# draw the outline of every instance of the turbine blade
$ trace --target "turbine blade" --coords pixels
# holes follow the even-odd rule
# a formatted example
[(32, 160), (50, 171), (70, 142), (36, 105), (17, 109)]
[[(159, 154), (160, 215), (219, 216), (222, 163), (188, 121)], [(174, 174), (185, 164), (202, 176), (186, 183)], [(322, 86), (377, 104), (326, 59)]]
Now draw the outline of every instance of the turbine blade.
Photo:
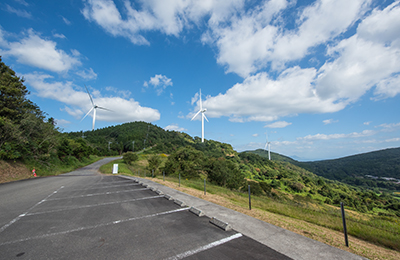
[(105, 110), (114, 112), (115, 111), (102, 107), (98, 106), (95, 108), (97, 108)]
[(87, 85), (84, 85), (89, 96), (92, 104), (94, 108), (95, 105), (91, 96), (86, 86)]
[(93, 106), (88, 112), (81, 120), (82, 122), (84, 118), (88, 116), (86, 115), (90, 115), (89, 114), (94, 108)]
[(202, 114), (206, 120), (208, 123), (209, 121), (205, 115), (204, 112)]
[(267, 149), (268, 143), (266, 143), (264, 149), (265, 151)]
[(197, 116), (201, 111), (200, 109), (193, 117), (191, 120), (191, 121), (195, 119), (194, 118), (198, 117)]

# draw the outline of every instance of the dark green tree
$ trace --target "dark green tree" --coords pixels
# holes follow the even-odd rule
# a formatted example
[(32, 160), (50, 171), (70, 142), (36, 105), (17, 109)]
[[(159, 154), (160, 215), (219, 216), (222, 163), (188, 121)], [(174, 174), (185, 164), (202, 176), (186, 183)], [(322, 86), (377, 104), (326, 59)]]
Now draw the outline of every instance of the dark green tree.
[(169, 156), (165, 164), (164, 169), (166, 175), (176, 175), (180, 174), (184, 178), (192, 178), (199, 177), (199, 173), (201, 172), (203, 164), (204, 156), (202, 152), (197, 150), (190, 146), (186, 146), (181, 148)]

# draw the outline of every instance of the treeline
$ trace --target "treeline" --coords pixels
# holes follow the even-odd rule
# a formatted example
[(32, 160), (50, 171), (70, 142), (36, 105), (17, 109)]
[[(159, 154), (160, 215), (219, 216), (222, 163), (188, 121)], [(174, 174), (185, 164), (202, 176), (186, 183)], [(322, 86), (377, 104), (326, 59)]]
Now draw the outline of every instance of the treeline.
[(28, 91), (24, 83), (24, 79), (17, 76), (13, 70), (4, 63), (0, 56), (0, 160), (19, 160), (31, 165), (51, 169), (53, 165), (62, 163), (75, 164), (77, 160), (81, 160), (93, 154), (93, 150), (87, 141), (66, 139), (60, 133), (53, 118), (47, 118), (45, 113), (35, 104), (27, 98)]

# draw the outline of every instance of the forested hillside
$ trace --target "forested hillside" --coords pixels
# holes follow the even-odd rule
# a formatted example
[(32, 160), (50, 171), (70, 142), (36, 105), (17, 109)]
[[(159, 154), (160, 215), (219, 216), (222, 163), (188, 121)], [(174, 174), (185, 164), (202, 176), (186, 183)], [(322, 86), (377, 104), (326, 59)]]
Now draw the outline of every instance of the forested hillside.
[[(366, 153), (332, 160), (328, 160), (309, 162), (300, 162), (279, 154), (271, 153), (271, 158), (274, 160), (289, 162), (305, 169), (315, 174), (332, 180), (336, 180), (357, 186), (373, 188), (382, 188), (390, 190), (400, 190), (400, 160), (400, 148), (393, 148)], [(264, 150), (259, 149), (251, 152), (257, 154), (268, 159), (268, 152)], [(393, 179), (386, 179), (388, 178), (395, 178)]]
[[(39, 175), (55, 174), (62, 168), (67, 171), (83, 165), (93, 152), (90, 146), (83, 140), (61, 140), (61, 135), (57, 127), (53, 118), (48, 118), (45, 112), (41, 111), (39, 107), (27, 98), (28, 91), (24, 84), (24, 79), (17, 76), (12, 69), (2, 62), (1, 56), (0, 59), (0, 160), (4, 160), (8, 163), (21, 162), (28, 166), (29, 170), (35, 167)], [(66, 142), (70, 145), (65, 147)]]

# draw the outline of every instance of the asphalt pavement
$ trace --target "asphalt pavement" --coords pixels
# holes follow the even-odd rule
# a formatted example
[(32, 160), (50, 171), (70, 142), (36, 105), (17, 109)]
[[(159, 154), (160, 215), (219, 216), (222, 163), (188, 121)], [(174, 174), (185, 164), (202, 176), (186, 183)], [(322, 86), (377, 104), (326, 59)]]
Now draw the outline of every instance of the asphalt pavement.
[[(97, 172), (99, 166), (116, 158), (107, 158), (91, 165), (66, 174), (50, 177), (29, 179), (0, 185), (0, 259), (177, 259), (288, 259), (292, 258), (266, 245), (235, 229), (223, 230), (225, 222), (213, 219), (213, 225), (210, 221), (213, 216), (198, 216), (188, 203), (201, 204), (192, 197), (160, 185), (164, 192), (156, 188), (157, 184), (144, 180), (114, 175), (102, 175)], [(203, 201), (200, 206), (204, 208), (213, 208), (213, 204)], [(164, 196), (168, 191), (172, 196)]]

